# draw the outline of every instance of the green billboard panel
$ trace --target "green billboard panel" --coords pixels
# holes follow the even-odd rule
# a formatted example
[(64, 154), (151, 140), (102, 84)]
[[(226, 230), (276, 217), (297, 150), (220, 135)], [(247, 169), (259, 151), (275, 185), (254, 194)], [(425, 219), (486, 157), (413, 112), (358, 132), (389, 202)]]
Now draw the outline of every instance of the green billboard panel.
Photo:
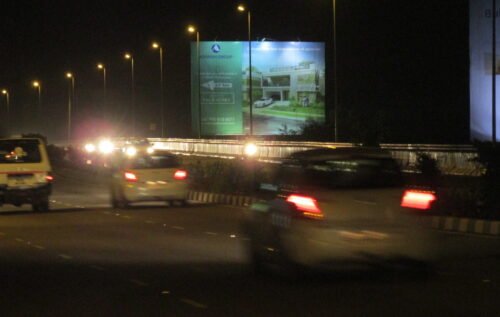
[(241, 68), (242, 62), (242, 42), (201, 42), (199, 46), (199, 55), (197, 43), (192, 43), (192, 104), (192, 130), (194, 135), (238, 135), (243, 133), (242, 96)]

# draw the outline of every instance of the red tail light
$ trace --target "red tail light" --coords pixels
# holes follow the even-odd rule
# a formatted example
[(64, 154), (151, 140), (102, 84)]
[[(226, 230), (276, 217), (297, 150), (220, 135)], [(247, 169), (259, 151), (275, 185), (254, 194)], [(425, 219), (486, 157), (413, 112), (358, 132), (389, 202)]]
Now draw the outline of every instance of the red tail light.
[(181, 170), (177, 170), (174, 174), (174, 178), (178, 180), (183, 180), (187, 178), (187, 171)]
[(134, 182), (138, 180), (138, 179), (135, 173), (131, 172), (124, 172), (124, 177), (126, 181)]
[(301, 211), (304, 216), (312, 218), (323, 218), (323, 212), (318, 207), (316, 199), (308, 196), (297, 195), (289, 195), (286, 200), (288, 202), (294, 203), (298, 210)]
[(410, 190), (406, 190), (403, 197), (401, 202), (401, 206), (404, 207), (426, 210), (430, 209), (432, 202), (437, 199), (433, 192), (427, 192)]
[(47, 181), (52, 182), (54, 181), (54, 176), (50, 174), (47, 174), (45, 177)]

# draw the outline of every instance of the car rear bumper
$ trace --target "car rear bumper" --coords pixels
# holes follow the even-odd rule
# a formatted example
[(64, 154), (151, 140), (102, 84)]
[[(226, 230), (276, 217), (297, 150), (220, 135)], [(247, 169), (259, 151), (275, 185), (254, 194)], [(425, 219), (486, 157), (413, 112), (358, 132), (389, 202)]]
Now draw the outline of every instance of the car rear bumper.
[(44, 199), (50, 195), (52, 190), (52, 187), (50, 183), (46, 184), (42, 184), (22, 187), (14, 187), (0, 186), (0, 205), (5, 204), (19, 204), (32, 203)]
[(187, 200), (189, 191), (186, 185), (181, 184), (166, 187), (158, 188), (150, 188), (138, 186), (130, 187), (126, 187), (124, 190), (125, 199), (130, 202), (141, 201), (155, 201), (178, 200)]

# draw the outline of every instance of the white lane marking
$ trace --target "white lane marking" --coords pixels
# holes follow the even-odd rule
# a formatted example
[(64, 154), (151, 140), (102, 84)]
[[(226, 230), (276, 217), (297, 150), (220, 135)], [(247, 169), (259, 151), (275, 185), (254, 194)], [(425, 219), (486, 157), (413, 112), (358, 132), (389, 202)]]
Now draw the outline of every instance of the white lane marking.
[(171, 228), (179, 230), (184, 230), (184, 227), (176, 226), (171, 226)]
[(38, 249), (43, 250), (46, 248), (40, 245), (33, 245), (33, 247)]
[(58, 256), (67, 260), (72, 259), (72, 256), (71, 256), (64, 254), (59, 254)]
[(160, 293), (163, 295), (169, 295), (172, 293), (168, 290), (164, 290)]
[(150, 224), (155, 224), (156, 222), (155, 221), (147, 220), (144, 222)]
[(210, 232), (209, 231), (205, 232), (205, 234), (212, 235), (216, 235), (218, 234), (214, 232)]
[(120, 213), (117, 213), (114, 215), (119, 216), (120, 216)]
[(96, 265), (89, 265), (90, 268), (101, 271), (105, 271), (106, 269), (103, 267)]
[(129, 279), (129, 281), (139, 286), (146, 286), (149, 284), (145, 282), (137, 279)]
[(124, 216), (122, 217), (124, 218), (129, 219), (133, 219), (131, 218), (133, 217), (126, 215)]
[(197, 308), (202, 309), (206, 309), (207, 307), (207, 306), (203, 304), (188, 298), (179, 298), (180, 301)]
[(20, 238), (15, 238), (16, 241), (20, 242), (24, 242), (24, 240)]
[(236, 238), (236, 235), (232, 234), (231, 233), (230, 238)]

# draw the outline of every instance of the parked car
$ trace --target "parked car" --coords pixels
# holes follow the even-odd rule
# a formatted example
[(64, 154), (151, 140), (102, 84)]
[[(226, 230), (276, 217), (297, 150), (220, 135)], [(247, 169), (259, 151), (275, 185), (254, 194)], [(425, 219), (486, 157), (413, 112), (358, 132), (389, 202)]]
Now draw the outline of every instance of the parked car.
[(149, 201), (163, 201), (172, 202), (177, 201), (185, 205), (188, 197), (187, 171), (180, 168), (180, 163), (177, 157), (170, 153), (165, 151), (155, 151), (151, 154), (146, 151), (140, 151), (131, 156), (124, 153), (117, 153), (112, 164), (112, 168), (110, 190), (111, 203), (114, 208), (127, 208), (131, 203)]
[(428, 214), (436, 197), (434, 193), (405, 189), (401, 172), (395, 160), (385, 150), (361, 148), (339, 148), (312, 150), (295, 153), (283, 161), (269, 183), (261, 184), (257, 194), (260, 200), (252, 205), (245, 213), (243, 227), (249, 238), (248, 250), (255, 268), (259, 270), (272, 268), (287, 269), (307, 267), (335, 268), (363, 264), (404, 263), (424, 268), (434, 259), (432, 234), (420, 225), (423, 214)]
[(20, 206), (24, 204), (31, 204), (34, 211), (45, 211), (49, 210), (49, 199), (52, 189), (51, 184), (54, 179), (51, 166), (45, 144), (41, 139), (35, 138), (10, 138), (6, 139), (0, 139), (0, 206), (3, 204), (12, 204), (16, 206)]
[(253, 103), (254, 107), (259, 108), (261, 108), (266, 107), (270, 105), (274, 102), (273, 98), (262, 98), (258, 100), (257, 100)]

